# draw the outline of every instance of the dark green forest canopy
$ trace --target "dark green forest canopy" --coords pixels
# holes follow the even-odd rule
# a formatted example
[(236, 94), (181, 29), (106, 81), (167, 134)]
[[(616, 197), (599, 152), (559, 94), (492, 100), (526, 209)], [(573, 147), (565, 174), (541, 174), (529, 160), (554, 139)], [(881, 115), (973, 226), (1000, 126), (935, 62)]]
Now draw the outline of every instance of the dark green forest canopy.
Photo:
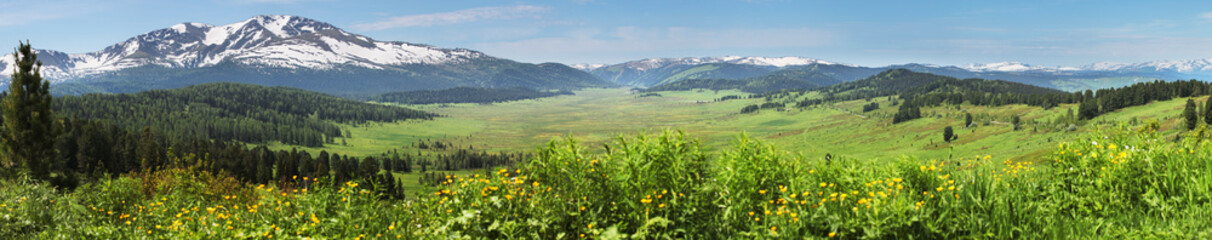
[(564, 90), (560, 91), (541, 91), (533, 89), (519, 87), (507, 88), (458, 87), (440, 90), (425, 90), (387, 93), (372, 97), (368, 100), (380, 102), (388, 102), (406, 104), (462, 103), (489, 103), (513, 101), (564, 95), (574, 95), (571, 91)]
[(155, 90), (132, 94), (93, 94), (58, 98), (54, 103), (55, 112), (66, 117), (109, 121), (124, 128), (135, 130), (148, 126), (159, 135), (164, 136), (171, 142), (193, 139), (233, 140), (254, 143), (261, 143), (275, 140), (290, 144), (310, 146), (319, 146), (335, 137), (342, 136), (341, 129), (334, 123), (359, 124), (372, 121), (387, 122), (411, 119), (431, 119), (437, 115), (405, 108), (365, 103), (299, 89), (284, 87), (267, 87), (247, 84), (229, 83), (212, 83), (171, 90)]
[(879, 73), (863, 79), (851, 82), (843, 83), (820, 89), (827, 93), (845, 93), (860, 98), (894, 95), (921, 95), (933, 93), (976, 92), (1002, 94), (1025, 94), (1029, 95), (1046, 94), (1064, 94), (1065, 92), (1058, 90), (1002, 80), (970, 79), (961, 79), (928, 73), (915, 72), (905, 69), (894, 69)]

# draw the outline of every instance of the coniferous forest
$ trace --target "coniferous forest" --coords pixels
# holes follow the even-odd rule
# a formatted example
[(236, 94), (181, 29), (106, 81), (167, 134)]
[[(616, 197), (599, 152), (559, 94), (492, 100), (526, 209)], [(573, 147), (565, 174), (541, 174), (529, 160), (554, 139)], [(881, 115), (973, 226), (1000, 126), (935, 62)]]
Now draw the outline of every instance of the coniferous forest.
[(211, 139), (258, 143), (277, 141), (289, 144), (314, 147), (331, 142), (343, 134), (337, 123), (348, 124), (361, 124), (369, 122), (389, 122), (413, 119), (430, 119), (436, 115), (410, 109), (370, 104), (297, 89), (282, 87), (266, 87), (248, 84), (226, 83), (215, 83), (170, 90), (156, 90), (130, 94), (91, 94), (78, 97), (70, 96), (59, 98), (54, 102), (55, 112), (66, 117), (106, 121), (128, 130), (137, 131), (145, 127), (173, 142), (195, 139)]

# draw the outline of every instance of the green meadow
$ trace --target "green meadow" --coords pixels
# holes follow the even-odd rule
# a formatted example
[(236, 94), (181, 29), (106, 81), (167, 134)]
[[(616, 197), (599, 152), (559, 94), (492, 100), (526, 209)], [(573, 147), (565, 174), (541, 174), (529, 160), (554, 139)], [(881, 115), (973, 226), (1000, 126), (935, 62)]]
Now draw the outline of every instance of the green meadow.
[[(876, 160), (888, 160), (910, 156), (923, 159), (947, 159), (978, 156), (991, 156), (999, 159), (1036, 160), (1058, 143), (1071, 139), (1094, 128), (1158, 121), (1165, 133), (1174, 134), (1181, 125), (1179, 118), (1185, 98), (1132, 107), (1102, 115), (1070, 130), (1067, 123), (1054, 124), (1054, 120), (1065, 116), (1070, 109), (1076, 111), (1076, 104), (1061, 105), (1050, 109), (1021, 105), (991, 107), (966, 104), (923, 108), (923, 118), (894, 125), (890, 120), (896, 109), (888, 97), (840, 102), (803, 108), (765, 109), (755, 113), (740, 114), (738, 110), (747, 105), (761, 103), (764, 99), (738, 99), (716, 102), (718, 98), (731, 95), (746, 96), (750, 94), (737, 91), (692, 91), (658, 92), (662, 96), (642, 97), (625, 89), (588, 89), (572, 95), (492, 104), (434, 104), (405, 106), (443, 115), (433, 120), (343, 125), (352, 137), (336, 140), (320, 149), (276, 144), (270, 146), (275, 149), (297, 148), (314, 152), (320, 151), (357, 156), (375, 155), (394, 149), (417, 152), (436, 152), (412, 148), (417, 141), (441, 141), (488, 152), (529, 152), (551, 140), (570, 136), (592, 146), (599, 146), (620, 136), (657, 132), (666, 129), (680, 130), (702, 141), (709, 150), (728, 146), (742, 134), (774, 145), (790, 154), (799, 155), (806, 159), (822, 159), (827, 155)], [(954, 127), (958, 138), (952, 143), (943, 142), (942, 129), (948, 126)], [(880, 109), (862, 113), (862, 106), (872, 102), (880, 104)], [(1009, 124), (1015, 115), (1023, 120), (1018, 131)], [(973, 126), (963, 126), (966, 113), (974, 116)], [(811, 92), (794, 100), (817, 97), (816, 92)]]

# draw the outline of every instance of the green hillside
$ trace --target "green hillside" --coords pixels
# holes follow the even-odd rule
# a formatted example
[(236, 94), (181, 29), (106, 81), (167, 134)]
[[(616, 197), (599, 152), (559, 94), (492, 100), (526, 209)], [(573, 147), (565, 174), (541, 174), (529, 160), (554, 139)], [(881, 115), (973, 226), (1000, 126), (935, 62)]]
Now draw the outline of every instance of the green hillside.
[(612, 66), (592, 70), (591, 73), (602, 79), (627, 86), (647, 87), (671, 83), (688, 79), (736, 79), (760, 76), (776, 70), (775, 68), (740, 64), (716, 63), (709, 64), (687, 65), (673, 65), (665, 67), (640, 71), (631, 70), (622, 66)]

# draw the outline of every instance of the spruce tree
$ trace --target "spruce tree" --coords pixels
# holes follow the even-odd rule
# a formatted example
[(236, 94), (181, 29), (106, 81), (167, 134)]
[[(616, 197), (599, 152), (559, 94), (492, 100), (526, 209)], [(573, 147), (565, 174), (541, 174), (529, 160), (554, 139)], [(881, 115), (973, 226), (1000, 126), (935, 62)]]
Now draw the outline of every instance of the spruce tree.
[(13, 56), (16, 61), (16, 67), (11, 77), (11, 82), (3, 100), (3, 125), (5, 130), (0, 138), (0, 167), (7, 169), (17, 165), (29, 171), (32, 177), (36, 179), (49, 179), (55, 153), (54, 149), (57, 132), (55, 126), (54, 115), (51, 109), (51, 96), (49, 92), (49, 82), (43, 80), (40, 74), (41, 64), (28, 42), (20, 44)]
[(948, 126), (944, 128), (943, 135), (944, 141), (949, 143), (950, 142), (954, 139), (954, 131), (952, 127), (950, 126)]
[(140, 139), (137, 148), (137, 153), (141, 163), (142, 170), (149, 170), (163, 164), (159, 157), (160, 147), (157, 138), (150, 128), (151, 127), (144, 127), (140, 135)]
[(328, 152), (322, 150), (319, 154), (319, 156), (316, 162), (317, 166), (316, 171), (313, 176), (316, 178), (321, 178), (329, 176), (330, 166), (330, 162), (330, 157)]
[(358, 175), (357, 177), (361, 178), (365, 178), (369, 179), (369, 178), (374, 176), (379, 173), (380, 167), (379, 169), (380, 164), (372, 157), (369, 156), (363, 159), (362, 159), (358, 167)]
[(1198, 125), (1199, 119), (1195, 110), (1196, 106), (1195, 101), (1189, 98), (1183, 111), (1183, 115), (1186, 120), (1186, 126), (1188, 130), (1194, 129)]
[(299, 168), (298, 173), (299, 177), (314, 177), (316, 170), (317, 165), (310, 155), (307, 151), (300, 152), (300, 157), (298, 163)]
[(1212, 97), (1210, 97), (1206, 100), (1204, 108), (1204, 122), (1207, 124), (1212, 124)]
[(965, 121), (964, 128), (966, 128), (970, 127), (973, 121), (973, 116), (969, 113), (965, 113)]

